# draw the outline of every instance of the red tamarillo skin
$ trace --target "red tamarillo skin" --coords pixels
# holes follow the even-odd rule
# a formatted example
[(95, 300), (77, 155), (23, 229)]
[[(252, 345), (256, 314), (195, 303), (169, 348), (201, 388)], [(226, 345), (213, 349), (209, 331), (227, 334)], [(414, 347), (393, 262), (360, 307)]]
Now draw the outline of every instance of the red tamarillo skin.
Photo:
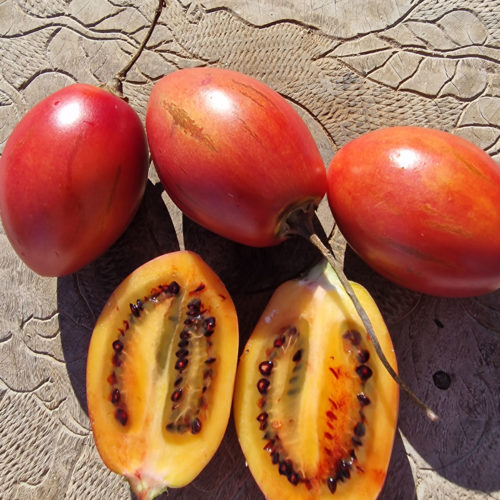
[(234, 71), (211, 68), (193, 68), (173, 72), (155, 83), (149, 100), (146, 119), (146, 129), (153, 161), (167, 193), (186, 215), (204, 227), (230, 239), (252, 246), (267, 246), (277, 244), (285, 238), (287, 229), (286, 218), (296, 208), (317, 205), (326, 192), (326, 171), (317, 147), (307, 126), (289, 103), (278, 94), (259, 81)]
[(139, 117), (125, 101), (107, 91), (91, 85), (74, 84), (55, 92), (37, 104), (22, 118), (9, 137), (0, 161), (0, 210), (4, 229), (14, 249), (27, 265), (41, 275), (60, 276), (74, 272), (100, 255), (122, 234), (138, 208), (145, 189), (148, 169), (148, 153), (146, 137)]
[(333, 157), (328, 174), (328, 199), (335, 219), (350, 245), (368, 264), (381, 274), (398, 284), (414, 290), (433, 295), (456, 297), (484, 294), (500, 288), (500, 168), (489, 155), (463, 138), (438, 130), (413, 127), (394, 127), (368, 133), (348, 143)]

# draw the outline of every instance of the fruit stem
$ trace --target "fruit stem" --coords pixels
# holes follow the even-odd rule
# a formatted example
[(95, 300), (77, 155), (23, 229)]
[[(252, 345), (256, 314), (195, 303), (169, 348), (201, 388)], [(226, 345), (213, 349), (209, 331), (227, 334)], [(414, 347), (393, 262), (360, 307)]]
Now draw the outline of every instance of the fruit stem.
[(417, 406), (423, 410), (430, 421), (434, 422), (438, 420), (437, 414), (433, 411), (421, 400), (416, 396), (395, 371), (389, 363), (382, 349), (370, 320), (366, 312), (361, 304), (344, 272), (341, 264), (335, 257), (333, 253), (322, 241), (316, 233), (312, 222), (314, 211), (311, 206), (291, 214), (287, 220), (288, 228), (288, 234), (296, 234), (308, 240), (317, 248), (332, 267), (345, 291), (351, 300), (365, 328), (377, 354), (384, 367), (395, 381)]
[(160, 17), (163, 8), (166, 7), (166, 0), (159, 0), (155, 12), (153, 19), (146, 35), (136, 52), (126, 65), (120, 70), (106, 86), (107, 89), (122, 98), (124, 98), (123, 93), (123, 81), (130, 70), (139, 58), (151, 37)]

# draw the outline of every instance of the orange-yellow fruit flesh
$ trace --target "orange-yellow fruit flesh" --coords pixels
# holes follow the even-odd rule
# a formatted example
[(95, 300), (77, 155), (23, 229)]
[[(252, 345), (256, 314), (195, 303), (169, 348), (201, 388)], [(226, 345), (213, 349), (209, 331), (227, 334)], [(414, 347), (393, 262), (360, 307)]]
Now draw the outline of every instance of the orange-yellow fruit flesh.
[[(338, 288), (323, 285), (317, 281), (297, 281), (286, 282), (275, 292), (249, 340), (241, 357), (237, 376), (234, 406), (235, 424), (242, 449), (254, 478), (268, 499), (286, 499), (332, 498), (364, 500), (376, 498), (384, 482), (397, 421), (398, 387), (382, 366), (348, 297)], [(272, 352), (274, 366), (264, 408), (268, 413), (268, 427), (277, 432), (286, 457), (293, 463), (293, 469), (309, 481), (293, 485), (285, 476), (278, 473), (278, 465), (272, 464), (270, 452), (266, 450), (266, 439), (256, 419), (261, 411), (256, 385), (261, 376), (258, 364), (267, 359)], [(333, 470), (331, 465), (348, 456), (354, 448), (352, 443), (353, 429), (360, 420), (360, 406), (357, 396), (361, 391), (370, 396), (371, 404), (362, 409), (365, 419), (366, 434), (362, 439), (363, 445), (355, 448), (356, 459), (350, 472), (350, 479), (338, 483), (335, 493), (331, 493), (326, 483)], [(387, 329), (373, 300), (365, 289), (353, 282), (354, 290), (369, 315), (383, 349), (392, 366), (396, 368), (396, 361)], [(362, 333), (362, 347), (369, 351), (373, 374), (364, 384), (354, 369), (361, 364), (356, 357), (355, 349), (342, 335), (353, 328)], [(295, 325), (299, 333), (294, 344), (284, 345), (278, 354), (272, 348), (274, 339), (288, 325)], [(296, 391), (291, 395), (286, 394), (291, 374), (298, 373)], [(301, 363), (294, 363), (292, 357), (299, 348), (302, 352)]]
[[(144, 265), (126, 278), (109, 299), (97, 322), (90, 344), (87, 369), (87, 397), (90, 417), (97, 447), (105, 464), (112, 470), (128, 478), (136, 494), (142, 498), (152, 498), (167, 487), (181, 487), (193, 480), (210, 460), (220, 444), (228, 422), (238, 351), (238, 326), (234, 306), (226, 289), (210, 268), (195, 254), (188, 252), (177, 252), (162, 256)], [(175, 380), (179, 375), (175, 368), (179, 337), (188, 303), (195, 296), (200, 298), (209, 315), (216, 319), (216, 328), (209, 354), (216, 359), (210, 366), (215, 373), (205, 394), (206, 402), (198, 415), (203, 425), (198, 433), (166, 431), (166, 427), (173, 403), (171, 397)], [(202, 390), (191, 390), (203, 365), (203, 346), (191, 343), (189, 366), (182, 374), (185, 380), (183, 402), (188, 407), (195, 407), (197, 402), (188, 399)], [(168, 298), (155, 305), (148, 304), (136, 322), (130, 314), (130, 304), (150, 295), (154, 288), (173, 281), (179, 283), (180, 291), (177, 297)], [(107, 380), (114, 371), (127, 413), (127, 421), (124, 426), (115, 416), (117, 406), (110, 400), (111, 386)], [(115, 367), (112, 362), (114, 354), (112, 344), (118, 338), (125, 339), (121, 366)], [(122, 337), (119, 332), (124, 320), (129, 320), (129, 327)], [(201, 292), (195, 292), (201, 282), (206, 286)]]

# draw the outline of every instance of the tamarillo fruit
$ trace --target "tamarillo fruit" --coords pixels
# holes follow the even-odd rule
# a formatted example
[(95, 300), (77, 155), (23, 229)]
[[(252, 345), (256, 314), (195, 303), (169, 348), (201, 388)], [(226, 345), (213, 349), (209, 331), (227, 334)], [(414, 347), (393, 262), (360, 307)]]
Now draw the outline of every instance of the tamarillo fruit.
[(327, 186), (326, 169), (316, 144), (306, 124), (287, 100), (262, 82), (236, 71), (208, 67), (177, 70), (163, 77), (154, 85), (149, 98), (146, 116), (146, 131), (152, 159), (165, 190), (185, 215), (206, 228), (227, 238), (247, 245), (260, 247), (278, 244), (290, 234), (289, 220), (295, 213), (312, 211), (325, 195)]
[(97, 321), (90, 342), (87, 366), (87, 398), (89, 415), (96, 446), (104, 462), (109, 469), (126, 477), (139, 499), (151, 499), (169, 487), (182, 487), (194, 479), (212, 458), (224, 435), (229, 420), (236, 369), (239, 339), (237, 315), (230, 295), (217, 275), (197, 254), (187, 251), (179, 251), (160, 256), (144, 264), (129, 275), (111, 295)]
[(336, 222), (352, 249), (373, 269), (396, 284), (426, 294), (447, 297), (467, 297), (490, 293), (500, 288), (500, 166), (483, 150), (460, 136), (436, 129), (417, 127), (389, 127), (363, 134), (342, 147), (333, 157), (328, 170), (328, 201)]
[[(251, 473), (267, 499), (303, 500), (325, 498), (367, 500), (376, 498), (384, 483), (389, 462), (397, 423), (399, 396), (399, 387), (383, 366), (352, 303), (329, 264), (322, 262), (305, 277), (285, 282), (275, 291), (244, 348), (237, 370), (233, 410), (237, 435)], [(389, 334), (377, 306), (367, 291), (358, 283), (351, 284), (369, 317), (387, 359), (396, 370), (396, 359)]]
[(148, 150), (146, 136), (139, 116), (124, 100), (101, 88), (89, 84), (77, 83), (61, 89), (44, 98), (26, 113), (9, 136), (0, 160), (0, 213), (5, 232), (13, 248), (26, 265), (42, 276), (63, 276), (77, 271), (105, 252), (125, 230), (137, 211), (145, 191), (148, 172)]

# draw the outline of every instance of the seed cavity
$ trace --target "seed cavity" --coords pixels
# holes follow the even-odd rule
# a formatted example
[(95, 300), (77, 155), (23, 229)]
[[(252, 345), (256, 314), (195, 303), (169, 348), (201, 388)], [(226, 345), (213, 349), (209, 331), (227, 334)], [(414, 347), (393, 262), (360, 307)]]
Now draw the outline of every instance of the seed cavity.
[[(167, 423), (165, 427), (168, 432), (197, 434), (201, 431), (210, 393), (211, 382), (214, 375), (213, 367), (217, 361), (217, 357), (213, 355), (213, 343), (210, 338), (216, 331), (216, 318), (208, 314), (201, 295), (189, 299), (183, 316), (180, 320), (183, 327), (178, 335), (177, 345), (178, 349), (175, 353), (174, 369), (181, 375), (174, 381), (172, 396), (173, 405), (165, 410)], [(206, 287), (200, 285), (188, 294), (202, 294)]]
[[(336, 427), (338, 418), (336, 413), (343, 410), (343, 403), (335, 401), (333, 396), (328, 398), (329, 406), (325, 409), (323, 439), (327, 447), (322, 449), (327, 462), (318, 477), (306, 477), (299, 467), (295, 466), (280, 438), (280, 427), (285, 423), (279, 413), (273, 414), (273, 390), (274, 372), (278, 362), (289, 375), (284, 383), (283, 374), (279, 374), (278, 392), (282, 397), (292, 397), (301, 390), (303, 358), (308, 355), (303, 342), (299, 343), (300, 331), (293, 325), (278, 332), (271, 345), (266, 351), (266, 358), (258, 364), (259, 378), (256, 386), (259, 397), (256, 403), (260, 410), (256, 418), (259, 428), (266, 443), (264, 449), (269, 454), (272, 464), (277, 466), (279, 474), (286, 476), (291, 485), (304, 484), (306, 489), (310, 489), (321, 480), (333, 495), (337, 490), (338, 484), (349, 480), (352, 476), (353, 470), (362, 470), (357, 461), (356, 450), (360, 448), (367, 433), (366, 420), (363, 409), (372, 402), (363, 390), (367, 381), (372, 377), (373, 372), (369, 364), (370, 354), (362, 334), (356, 329), (349, 329), (342, 336), (347, 359), (350, 359), (352, 372), (356, 372), (361, 392), (352, 394), (359, 406), (359, 421), (353, 420), (352, 427), (345, 429), (352, 434), (346, 436), (344, 443), (338, 443)], [(328, 367), (336, 383), (342, 383), (342, 377), (350, 376), (343, 365)], [(329, 356), (333, 363), (333, 356)]]
[[(129, 310), (112, 343), (111, 365), (113, 369), (107, 379), (110, 389), (110, 402), (115, 406), (114, 417), (123, 426), (127, 425), (129, 418), (126, 394), (122, 389), (122, 366), (126, 361), (128, 342), (132, 335), (138, 334), (136, 324), (140, 324), (144, 316), (166, 300), (172, 301), (165, 319), (163, 336), (158, 346), (157, 361), (161, 370), (167, 370), (168, 364), (179, 373), (169, 383), (169, 403), (164, 406), (165, 429), (169, 432), (198, 434), (201, 430), (208, 406), (211, 384), (214, 373), (212, 368), (202, 368), (208, 366), (213, 367), (216, 360), (213, 343), (209, 338), (216, 333), (216, 318), (209, 314), (202, 300), (206, 285), (201, 283), (189, 293), (183, 293), (178, 282), (173, 281), (166, 284), (161, 284), (151, 290), (149, 296), (137, 299), (129, 304)], [(176, 333), (178, 323), (183, 327)], [(192, 299), (188, 294), (196, 294)]]

